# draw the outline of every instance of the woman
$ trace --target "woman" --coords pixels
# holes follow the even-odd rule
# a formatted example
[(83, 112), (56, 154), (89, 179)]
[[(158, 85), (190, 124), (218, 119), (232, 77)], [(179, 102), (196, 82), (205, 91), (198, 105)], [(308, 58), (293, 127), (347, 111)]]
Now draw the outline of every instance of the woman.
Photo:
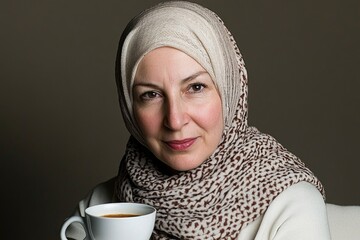
[[(120, 42), (117, 66), (117, 75), (121, 107), (125, 123), (132, 136), (129, 142), (120, 169), (116, 192), (119, 201), (129, 201), (142, 202), (155, 206), (158, 211), (155, 233), (154, 238), (209, 239), (247, 239), (249, 234), (260, 239), (329, 239), (325, 206), (322, 196), (323, 189), (320, 183), (298, 158), (291, 154), (272, 138), (247, 125), (247, 75), (242, 58), (234, 40), (220, 19), (210, 10), (189, 2), (165, 2), (145, 11), (130, 22), (124, 32)], [(246, 232), (252, 226), (254, 231)]]
[(116, 66), (118, 87), (121, 109), (127, 128), (131, 134), (115, 185), (115, 201), (143, 202), (154, 206), (157, 210), (157, 218), (153, 235), (155, 239), (330, 239), (324, 200), (324, 190), (320, 182), (302, 162), (270, 136), (262, 133), (247, 124), (247, 74), (241, 54), (233, 38), (219, 17), (211, 11), (194, 3), (179, 1), (160, 3), (143, 12), (132, 20), (124, 31), (120, 41)]

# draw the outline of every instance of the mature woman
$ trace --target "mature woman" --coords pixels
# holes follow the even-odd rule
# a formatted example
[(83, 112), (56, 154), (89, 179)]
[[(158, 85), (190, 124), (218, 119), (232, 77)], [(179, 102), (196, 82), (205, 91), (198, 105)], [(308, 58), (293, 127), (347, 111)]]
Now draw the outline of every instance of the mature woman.
[(154, 206), (157, 210), (157, 218), (153, 235), (154, 239), (310, 239), (330, 239), (322, 185), (309, 169), (296, 157), (270, 136), (262, 133), (247, 124), (247, 74), (241, 54), (233, 38), (219, 17), (211, 11), (194, 3), (176, 1), (159, 4), (141, 13), (130, 22), (121, 37), (116, 65), (119, 96), (123, 118), (131, 135), (123, 158), (115, 185), (115, 201), (141, 202)]

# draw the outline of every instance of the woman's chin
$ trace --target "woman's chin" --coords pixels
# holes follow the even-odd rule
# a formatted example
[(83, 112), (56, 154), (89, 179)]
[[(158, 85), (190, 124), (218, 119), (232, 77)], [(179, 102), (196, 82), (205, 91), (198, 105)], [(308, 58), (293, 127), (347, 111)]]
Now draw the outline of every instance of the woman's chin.
[(199, 161), (188, 160), (184, 159), (176, 159), (178, 160), (170, 161), (163, 161), (163, 163), (167, 165), (170, 168), (175, 171), (188, 171), (196, 168), (202, 164), (203, 162), (204, 161), (199, 162)]

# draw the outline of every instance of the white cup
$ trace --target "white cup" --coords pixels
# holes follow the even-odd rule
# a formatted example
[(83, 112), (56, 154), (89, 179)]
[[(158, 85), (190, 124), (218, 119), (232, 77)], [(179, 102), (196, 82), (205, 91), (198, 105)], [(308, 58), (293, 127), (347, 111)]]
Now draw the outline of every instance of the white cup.
[[(61, 229), (60, 236), (61, 234), (61, 240), (67, 240), (65, 233), (69, 225), (74, 222), (80, 222), (83, 226), (87, 235), (87, 239), (96, 240), (149, 240), (152, 234), (155, 222), (156, 214), (156, 209), (153, 207), (145, 204), (133, 203), (107, 203), (89, 207), (85, 210), (86, 220), (78, 216), (73, 216), (66, 220)], [(133, 214), (138, 216), (122, 217), (104, 217), (108, 214)]]

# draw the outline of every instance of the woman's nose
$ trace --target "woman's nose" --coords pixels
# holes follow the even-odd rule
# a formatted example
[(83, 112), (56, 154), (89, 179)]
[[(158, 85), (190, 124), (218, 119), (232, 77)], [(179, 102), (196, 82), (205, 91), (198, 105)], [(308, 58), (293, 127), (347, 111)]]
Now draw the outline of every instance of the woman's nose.
[(184, 102), (178, 99), (170, 100), (166, 105), (164, 120), (164, 125), (168, 128), (172, 130), (180, 130), (183, 126), (187, 124), (189, 120), (189, 117), (186, 111), (187, 106)]

